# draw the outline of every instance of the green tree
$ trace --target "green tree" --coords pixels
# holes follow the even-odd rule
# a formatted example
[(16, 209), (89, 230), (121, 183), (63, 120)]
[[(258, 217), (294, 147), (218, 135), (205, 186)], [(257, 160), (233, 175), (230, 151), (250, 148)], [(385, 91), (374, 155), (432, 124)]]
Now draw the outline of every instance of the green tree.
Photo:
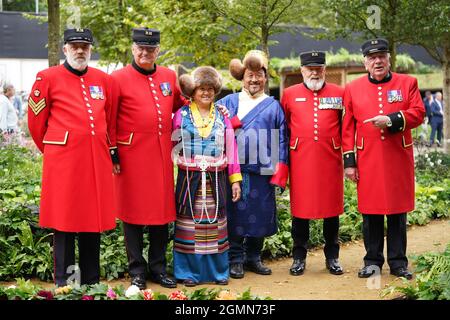
[(132, 42), (131, 39), (132, 28), (147, 24), (151, 11), (148, 11), (146, 6), (141, 1), (123, 0), (102, 0), (98, 1), (82, 0), (62, 0), (62, 15), (63, 27), (81, 27), (90, 28), (93, 32), (95, 41), (94, 46), (94, 50), (100, 54), (101, 62), (106, 65), (113, 63), (121, 63), (125, 65), (131, 62), (131, 52), (130, 47)]
[(404, 12), (407, 6), (415, 2), (408, 0), (380, 0), (375, 2), (372, 0), (319, 0), (322, 8), (327, 8), (326, 14), (322, 13), (317, 25), (323, 28), (323, 32), (319, 33), (316, 37), (323, 38), (330, 38), (343, 37), (353, 39), (356, 37), (362, 41), (369, 38), (384, 37), (389, 41), (389, 48), (391, 56), (391, 66), (392, 70), (396, 71), (396, 62), (397, 48), (399, 44), (409, 42), (414, 36), (414, 32), (405, 29), (406, 18)]
[(230, 21), (226, 19), (218, 13), (213, 4), (209, 1), (200, 0), (192, 1), (187, 0), (177, 1), (160, 1), (152, 8), (155, 15), (153, 25), (161, 30), (162, 48), (164, 52), (161, 58), (165, 63), (186, 63), (200, 65), (210, 65), (216, 67), (227, 67), (230, 60), (239, 56), (253, 46), (252, 38), (249, 34), (244, 32)]
[(408, 3), (403, 11), (404, 21), (403, 29), (415, 36), (407, 40), (408, 43), (422, 46), (442, 67), (443, 82), (444, 120), (444, 148), (446, 153), (450, 153), (450, 57), (450, 3), (446, 0), (437, 0), (432, 2), (424, 0), (415, 0)]
[(246, 0), (236, 1), (230, 0), (226, 1), (220, 0), (211, 0), (211, 2), (219, 14), (235, 24), (251, 35), (254, 39), (255, 45), (259, 45), (266, 54), (270, 59), (269, 44), (269, 36), (287, 30), (281, 24), (287, 22), (294, 22), (294, 17), (299, 15), (300, 1), (290, 0)]
[[(2, 5), (2, 10), (5, 11), (29, 12), (36, 12), (36, 1), (34, 0), (2, 0), (0, 2)], [(39, 0), (41, 1), (38, 1), (38, 9), (39, 13), (42, 12), (46, 12), (47, 10), (47, 1), (43, 0)]]

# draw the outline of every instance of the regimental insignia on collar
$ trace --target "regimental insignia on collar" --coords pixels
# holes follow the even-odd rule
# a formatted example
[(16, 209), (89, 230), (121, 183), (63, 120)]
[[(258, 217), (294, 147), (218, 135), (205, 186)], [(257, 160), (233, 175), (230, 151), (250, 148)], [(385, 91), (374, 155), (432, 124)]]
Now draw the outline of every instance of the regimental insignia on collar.
[(172, 95), (171, 86), (170, 88), (170, 83), (168, 82), (164, 82), (160, 84), (160, 88), (163, 95), (164, 96), (170, 96)]
[(388, 91), (387, 92), (387, 99), (389, 103), (399, 102), (403, 101), (403, 99), (402, 95), (401, 90), (390, 90)]
[(319, 98), (319, 109), (330, 109), (341, 110), (343, 109), (342, 98), (343, 97), (322, 97), (324, 98)]
[(46, 102), (45, 98), (40, 99), (38, 102), (36, 102), (32, 99), (31, 95), (28, 100), (28, 105), (36, 116), (46, 107)]
[(90, 94), (92, 99), (97, 100), (102, 100), (104, 99), (104, 95), (103, 90), (101, 86), (89, 86)]

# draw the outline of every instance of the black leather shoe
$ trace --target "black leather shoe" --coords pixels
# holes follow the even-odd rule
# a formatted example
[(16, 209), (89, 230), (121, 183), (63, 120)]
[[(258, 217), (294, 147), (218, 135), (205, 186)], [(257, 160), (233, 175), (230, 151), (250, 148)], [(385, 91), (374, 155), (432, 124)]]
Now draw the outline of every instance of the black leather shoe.
[(245, 264), (244, 265), (244, 269), (248, 270), (261, 275), (269, 275), (272, 273), (271, 269), (263, 265), (261, 261), (256, 261), (258, 262), (248, 262)]
[(151, 281), (159, 284), (163, 287), (168, 288), (176, 288), (177, 286), (176, 281), (168, 277), (167, 274), (163, 273), (160, 274), (156, 276), (151, 276), (150, 279)]
[(294, 259), (294, 260), (290, 269), (290, 274), (294, 276), (298, 276), (303, 274), (305, 270), (306, 265), (306, 261), (303, 259)]
[(230, 265), (230, 271), (229, 269), (230, 276), (231, 278), (240, 279), (244, 277), (243, 263), (233, 263), (231, 264)]
[(367, 265), (369, 266), (365, 266), (359, 270), (358, 275), (359, 278), (368, 278), (377, 272), (375, 271), (378, 270), (379, 270), (381, 274), (381, 268), (376, 265)]
[(198, 283), (193, 280), (189, 279), (185, 279), (183, 282), (183, 284), (187, 287), (195, 287)]
[(394, 275), (398, 277), (402, 277), (408, 280), (411, 280), (413, 277), (413, 275), (407, 268), (403, 267), (399, 267), (401, 268), (397, 268), (390, 271), (390, 274)]
[(146, 288), (146, 282), (145, 275), (141, 274), (134, 276), (132, 276), (131, 285), (135, 285), (136, 286), (141, 290), (145, 290)]
[(222, 279), (224, 280), (219, 280), (215, 281), (215, 284), (220, 285), (226, 285), (228, 284), (228, 280), (226, 279)]
[(330, 274), (337, 275), (341, 275), (345, 272), (343, 272), (343, 268), (340, 266), (339, 261), (338, 259), (326, 259), (325, 264), (326, 264), (326, 268), (329, 270)]

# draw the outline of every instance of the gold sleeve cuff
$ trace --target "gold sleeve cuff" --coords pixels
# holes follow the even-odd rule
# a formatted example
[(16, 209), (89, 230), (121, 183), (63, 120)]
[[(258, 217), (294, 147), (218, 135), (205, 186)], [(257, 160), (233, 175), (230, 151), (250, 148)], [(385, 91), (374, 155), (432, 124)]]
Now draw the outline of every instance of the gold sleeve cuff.
[(236, 173), (231, 175), (230, 174), (229, 179), (230, 183), (232, 184), (236, 182), (242, 181), (242, 177), (241, 173)]

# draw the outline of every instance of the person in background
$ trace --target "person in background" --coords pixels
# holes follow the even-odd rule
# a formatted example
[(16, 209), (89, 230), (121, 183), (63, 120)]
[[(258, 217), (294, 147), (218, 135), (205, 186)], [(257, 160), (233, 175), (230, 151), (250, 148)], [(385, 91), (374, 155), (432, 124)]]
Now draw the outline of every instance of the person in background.
[(436, 92), (434, 101), (431, 104), (431, 125), (432, 129), (431, 131), (429, 144), (430, 148), (434, 143), (436, 133), (437, 134), (437, 138), (436, 142), (439, 147), (441, 146), (442, 138), (443, 123), (444, 111), (444, 103), (442, 97), (442, 92)]
[(0, 131), (4, 133), (12, 133), (17, 132), (18, 128), (18, 117), (12, 101), (11, 101), (15, 95), (15, 89), (12, 84), (8, 84), (4, 86), (2, 94), (0, 96)]

